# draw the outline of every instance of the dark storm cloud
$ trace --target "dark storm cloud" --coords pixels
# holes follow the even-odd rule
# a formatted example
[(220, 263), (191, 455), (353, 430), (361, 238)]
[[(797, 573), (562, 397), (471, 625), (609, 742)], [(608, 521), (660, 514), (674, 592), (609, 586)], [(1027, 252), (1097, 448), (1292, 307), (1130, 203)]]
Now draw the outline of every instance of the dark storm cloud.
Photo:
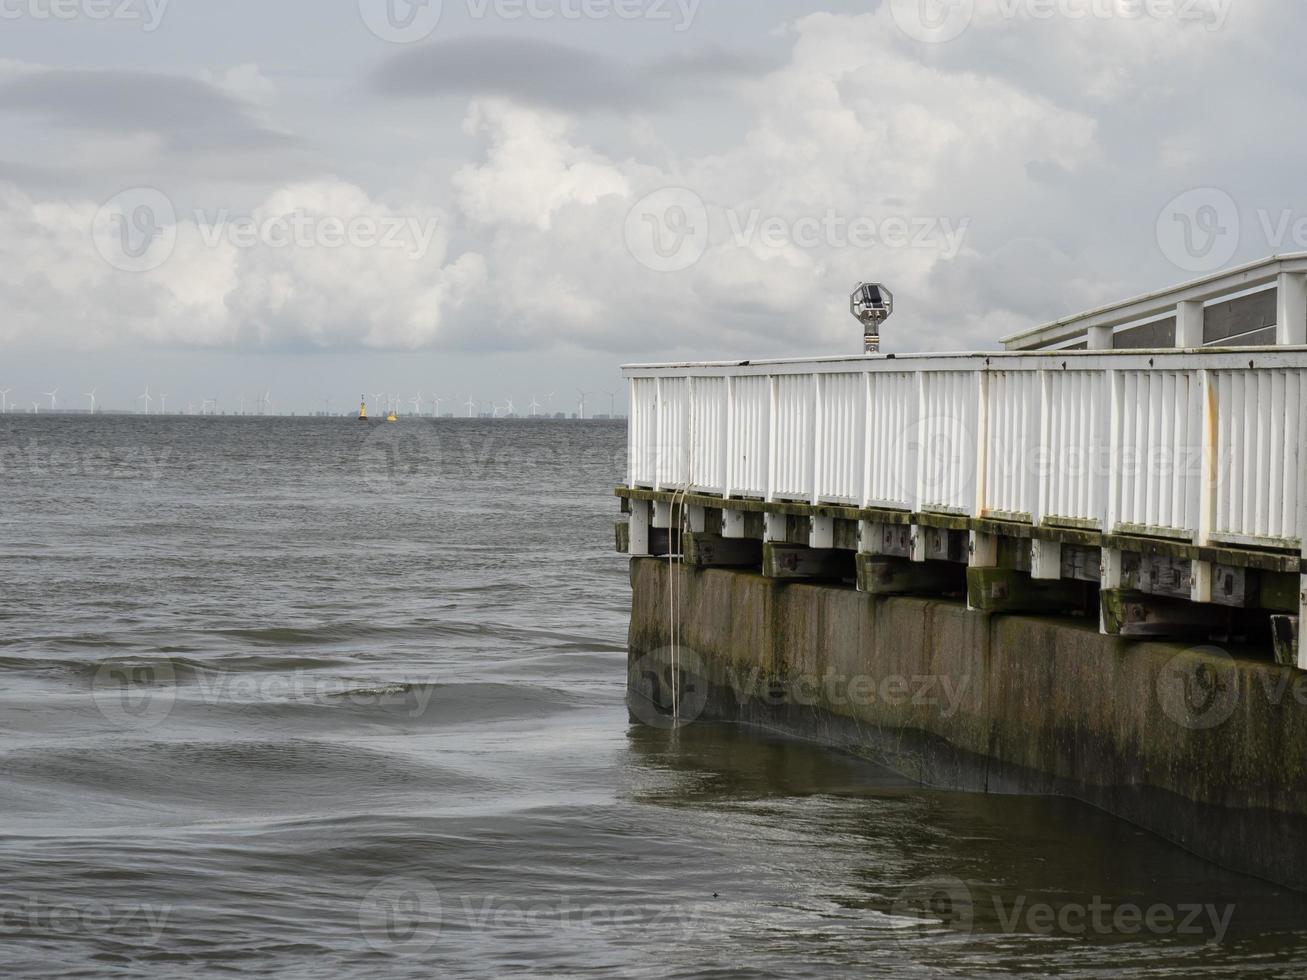
[(0, 84), (0, 110), (34, 115), (50, 125), (115, 134), (155, 133), (178, 148), (227, 147), (253, 148), (288, 143), (288, 138), (264, 127), (253, 118), (247, 105), (205, 82), (184, 77), (152, 73), (93, 70), (51, 70), (22, 75)]
[(385, 95), (407, 97), (500, 95), (527, 103), (568, 111), (651, 109), (710, 84), (759, 75), (770, 67), (766, 61), (711, 48), (644, 65), (622, 63), (585, 50), (550, 42), (520, 39), (469, 38), (449, 41), (401, 52), (384, 63), (371, 79), (373, 89)]

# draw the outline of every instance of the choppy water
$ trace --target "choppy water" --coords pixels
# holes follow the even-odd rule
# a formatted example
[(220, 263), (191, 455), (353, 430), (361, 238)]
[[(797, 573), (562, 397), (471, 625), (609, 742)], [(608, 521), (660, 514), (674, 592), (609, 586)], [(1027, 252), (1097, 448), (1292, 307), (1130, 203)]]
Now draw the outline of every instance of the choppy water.
[(0, 971), (5, 976), (134, 976), (423, 977), (528, 975), (661, 977), (847, 976), (1292, 976), (1307, 968), (1307, 904), (1268, 885), (1223, 872), (1104, 815), (1065, 801), (983, 798), (921, 790), (866, 764), (804, 744), (700, 724), (674, 734), (630, 724), (623, 702), (628, 581), (610, 543), (625, 432), (620, 423), (437, 422), (372, 427), (334, 420), (5, 417), (0, 421)]

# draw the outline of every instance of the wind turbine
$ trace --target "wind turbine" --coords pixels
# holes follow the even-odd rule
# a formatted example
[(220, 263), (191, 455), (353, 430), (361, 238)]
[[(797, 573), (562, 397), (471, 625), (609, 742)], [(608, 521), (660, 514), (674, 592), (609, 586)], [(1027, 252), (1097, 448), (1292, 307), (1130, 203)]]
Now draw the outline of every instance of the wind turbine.
[(445, 398), (436, 397), (433, 393), (433, 401), (434, 405), (433, 412), (433, 418), (437, 418), (439, 415), (440, 408)]
[(140, 396), (136, 400), (145, 402), (145, 414), (149, 415), (152, 399), (147, 385), (145, 392)]
[(12, 388), (6, 390), (0, 391), (0, 413), (7, 414), (8, 410), (7, 405), (7, 397), (12, 392)]
[(478, 405), (470, 396), (466, 406), (468, 409), (468, 418), (471, 419), (474, 417), (473, 413)]
[(516, 412), (515, 406), (513, 400), (509, 397), (506, 407), (508, 417), (514, 417)]
[(410, 400), (410, 403), (414, 405), (415, 409), (416, 415), (420, 417), (422, 413), (421, 408), (423, 401), (423, 396), (419, 393)]
[(57, 388), (50, 392), (43, 393), (45, 396), (50, 398), (52, 412), (56, 411), (56, 399), (59, 389)]
[(592, 393), (577, 389), (580, 395), (579, 416), (580, 420), (585, 420), (586, 416), (586, 399)]
[(610, 419), (615, 418), (615, 400), (618, 393), (611, 391), (604, 392), (610, 396), (610, 410), (609, 417)]
[(161, 410), (160, 414), (165, 415), (167, 414), (166, 405), (167, 394), (163, 394), (159, 396), (161, 403)]
[(556, 396), (556, 392), (549, 392), (546, 397), (546, 402), (552, 413), (552, 402)]
[(240, 397), (240, 410), (239, 414), (244, 417), (245, 411), (245, 405), (246, 397), (243, 392)]
[(535, 395), (533, 395), (532, 400), (529, 406), (531, 410), (533, 418), (537, 417), (538, 410), (542, 407), (538, 401)]
[(39, 414), (39, 404), (36, 400), (32, 402), (33, 410), (32, 414)]
[(271, 391), (269, 387), (264, 394), (264, 414), (269, 415), (276, 415), (276, 405), (271, 396)]
[(90, 399), (91, 405), (91, 414), (94, 415), (96, 411), (96, 394), (99, 388), (97, 388), (83, 394)]

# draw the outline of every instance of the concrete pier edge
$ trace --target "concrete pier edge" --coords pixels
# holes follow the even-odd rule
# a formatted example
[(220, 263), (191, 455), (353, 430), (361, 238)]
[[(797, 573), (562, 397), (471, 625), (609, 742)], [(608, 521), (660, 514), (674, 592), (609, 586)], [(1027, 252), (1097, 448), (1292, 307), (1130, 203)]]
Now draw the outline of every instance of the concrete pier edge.
[(635, 558), (630, 566), (633, 597), (629, 641), (629, 687), (634, 713), (666, 712), (671, 665), (668, 575), (678, 596), (680, 699), (683, 715), (759, 726), (814, 740), (877, 761), (929, 787), (969, 791), (1067, 796), (1103, 809), (1217, 864), (1307, 892), (1307, 673), (1272, 663), (1240, 658), (1216, 645), (1133, 641), (1100, 634), (1094, 622), (968, 611), (962, 603), (934, 599), (871, 596), (846, 587), (774, 581), (749, 571), (670, 566), (665, 559)]

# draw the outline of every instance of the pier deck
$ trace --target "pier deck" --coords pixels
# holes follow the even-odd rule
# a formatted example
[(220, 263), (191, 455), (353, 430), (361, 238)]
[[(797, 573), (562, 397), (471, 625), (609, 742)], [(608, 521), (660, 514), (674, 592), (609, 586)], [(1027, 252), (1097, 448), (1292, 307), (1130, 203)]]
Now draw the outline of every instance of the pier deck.
[[(1012, 338), (1013, 347), (1055, 342), (1059, 348), (939, 355), (833, 357), (777, 361), (628, 366), (632, 402), (627, 483), (617, 491), (631, 517), (618, 543), (633, 556), (681, 553), (703, 565), (756, 566), (777, 577), (847, 578), (864, 591), (899, 594), (964, 591), (972, 608), (1004, 612), (1096, 609), (1102, 632), (1131, 636), (1206, 634), (1264, 628), (1281, 661), (1307, 670), (1307, 649), (1295, 639), (1307, 599), (1307, 346), (1307, 261), (1279, 257)], [(1134, 330), (1130, 316), (1150, 318), (1191, 348), (1105, 349)], [(1239, 336), (1275, 346), (1233, 346), (1230, 321), (1265, 308), (1280, 321)], [(1200, 346), (1219, 319), (1217, 346)], [(1270, 282), (1270, 294), (1245, 291)]]

